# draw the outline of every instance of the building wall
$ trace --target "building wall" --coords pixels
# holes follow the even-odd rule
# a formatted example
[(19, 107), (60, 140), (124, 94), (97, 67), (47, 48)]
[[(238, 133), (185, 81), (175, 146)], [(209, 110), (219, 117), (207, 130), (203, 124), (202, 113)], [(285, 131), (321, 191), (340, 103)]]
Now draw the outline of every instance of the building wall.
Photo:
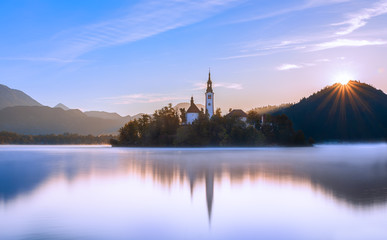
[(213, 116), (214, 112), (214, 94), (210, 92), (205, 94), (206, 96), (206, 109), (208, 113), (210, 118)]
[(187, 124), (192, 124), (193, 121), (197, 119), (198, 119), (199, 115), (199, 113), (186, 113), (186, 116)]

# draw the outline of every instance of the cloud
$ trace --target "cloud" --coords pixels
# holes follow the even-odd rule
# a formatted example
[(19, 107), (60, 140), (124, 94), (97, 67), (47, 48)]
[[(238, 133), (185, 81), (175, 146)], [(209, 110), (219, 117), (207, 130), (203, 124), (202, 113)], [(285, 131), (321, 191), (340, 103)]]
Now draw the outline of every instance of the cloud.
[(143, 103), (147, 103), (166, 102), (176, 100), (182, 100), (188, 98), (186, 97), (171, 97), (170, 95), (164, 94), (160, 94), (154, 93), (156, 94), (150, 94), (141, 93), (137, 94), (134, 94), (121, 96), (113, 97), (102, 98), (102, 100), (106, 101), (110, 101), (114, 104), (124, 104)]
[(312, 62), (310, 62), (299, 64), (283, 64), (277, 67), (276, 69), (279, 71), (284, 71), (288, 70), (299, 69), (308, 67), (312, 67), (317, 65), (317, 63), (323, 63), (330, 62), (330, 60), (328, 59), (317, 59)]
[(260, 52), (258, 53), (246, 54), (236, 55), (232, 56), (224, 57), (217, 58), (217, 60), (228, 60), (244, 58), (254, 57), (268, 55), (268, 53), (264, 53)]
[(340, 47), (359, 47), (366, 46), (383, 45), (387, 44), (387, 41), (379, 40), (369, 41), (371, 40), (360, 40), (342, 39), (338, 39), (333, 41), (321, 43), (316, 45), (316, 48), (313, 50), (322, 50)]
[(242, 0), (173, 0), (157, 1), (153, 1), (141, 2), (127, 11), (127, 14), (116, 18), (101, 22), (80, 27), (59, 33), (51, 39), (61, 44), (53, 54), (64, 58), (74, 59), (83, 54), (99, 48), (124, 44), (140, 40), (146, 38), (171, 30), (198, 22), (212, 16)]
[(346, 21), (332, 24), (334, 26), (340, 26), (345, 25), (348, 26), (335, 34), (339, 35), (346, 35), (351, 33), (359, 28), (360, 28), (366, 25), (368, 20), (374, 17), (387, 13), (387, 1), (385, 0), (384, 0), (377, 3), (371, 8), (367, 8), (355, 14), (351, 14), (347, 20)]
[(288, 70), (297, 69), (303, 68), (303, 66), (302, 65), (290, 64), (283, 64), (279, 66), (276, 69), (280, 71), (284, 71)]
[(0, 60), (15, 61), (22, 61), (41, 62), (46, 62), (63, 63), (82, 62), (86, 62), (88, 60), (74, 59), (64, 59), (48, 57), (0, 57)]
[(229, 89), (242, 90), (243, 88), (241, 84), (237, 83), (216, 83), (215, 82), (214, 87), (226, 88)]
[(330, 59), (316, 59), (318, 60), (314, 60), (317, 62), (330, 62)]
[[(252, 53), (248, 53), (225, 57), (217, 58), (217, 60), (228, 60), (246, 58), (261, 56), (269, 55), (280, 51), (299, 50), (304, 49), (307, 47), (303, 45), (305, 41), (303, 40), (284, 40), (279, 42), (274, 43), (272, 42), (264, 44), (260, 41), (259, 42), (255, 41), (244, 46), (246, 52), (250, 51), (254, 51)], [(259, 47), (256, 46), (258, 45)]]
[(274, 11), (269, 11), (269, 13), (254, 16), (241, 19), (231, 22), (231, 24), (249, 22), (254, 21), (261, 20), (278, 16), (284, 15), (290, 13), (296, 12), (318, 7), (329, 5), (346, 2), (351, 1), (349, 0), (308, 0), (303, 4), (298, 6), (285, 8), (280, 10)]
[[(232, 83), (220, 82), (216, 82), (218, 83), (214, 83), (213, 86), (215, 88), (225, 88), (229, 89), (242, 90), (243, 88), (243, 86), (241, 84), (237, 83)], [(195, 86), (194, 90), (199, 90), (206, 89), (206, 83), (195, 83), (194, 86)]]

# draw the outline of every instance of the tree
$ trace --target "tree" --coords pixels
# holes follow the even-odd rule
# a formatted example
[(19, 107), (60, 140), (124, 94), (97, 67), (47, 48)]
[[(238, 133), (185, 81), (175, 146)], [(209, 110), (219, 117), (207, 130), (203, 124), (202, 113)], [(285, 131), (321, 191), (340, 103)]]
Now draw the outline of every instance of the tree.
[(135, 120), (128, 122), (126, 125), (119, 130), (119, 141), (124, 144), (131, 145), (135, 145), (139, 144), (140, 137), (139, 132), (139, 124), (137, 120)]
[(183, 108), (178, 109), (180, 110), (180, 118), (182, 123), (186, 123), (186, 119), (187, 121), (186, 116), (186, 110), (187, 109)]
[[(179, 123), (186, 120), (183, 116), (178, 116), (177, 112), (173, 109), (171, 103), (167, 106), (155, 111), (152, 116), (144, 115), (141, 119), (131, 121), (121, 128), (118, 145), (153, 146), (260, 146), (265, 144), (298, 145), (305, 144), (305, 137), (301, 131), (295, 132), (292, 126), (292, 122), (288, 119), (286, 115), (275, 116), (265, 115), (266, 119), (265, 123), (261, 127), (260, 120), (260, 115), (256, 113), (249, 113), (248, 118), (246, 122), (235, 116), (222, 116), (219, 108), (210, 120), (207, 113), (202, 109), (199, 114), (198, 118), (191, 124), (187, 125)], [(180, 109), (181, 115), (185, 115), (185, 110)]]

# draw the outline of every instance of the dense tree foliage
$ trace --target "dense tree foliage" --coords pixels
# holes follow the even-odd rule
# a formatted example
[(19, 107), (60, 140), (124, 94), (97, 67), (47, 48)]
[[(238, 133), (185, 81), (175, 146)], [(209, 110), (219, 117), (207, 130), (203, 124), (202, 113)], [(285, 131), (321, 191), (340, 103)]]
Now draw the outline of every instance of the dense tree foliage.
[(110, 139), (114, 136), (110, 135), (106, 135), (96, 136), (88, 135), (68, 134), (54, 135), (56, 134), (44, 135), (20, 135), (15, 133), (2, 131), (0, 134), (0, 144), (109, 144)]
[(260, 114), (251, 111), (248, 115), (247, 121), (242, 121), (239, 117), (222, 116), (219, 108), (211, 119), (202, 109), (198, 119), (191, 124), (183, 124), (185, 120), (184, 110), (181, 110), (180, 118), (176, 111), (170, 105), (154, 112), (153, 116), (145, 115), (140, 119), (131, 121), (119, 130), (119, 136), (118, 140), (112, 140), (112, 145), (131, 146), (252, 146), (275, 145), (305, 145), (306, 141), (302, 131), (294, 132), (291, 121), (285, 115), (275, 116), (265, 115), (266, 121), (262, 124)]

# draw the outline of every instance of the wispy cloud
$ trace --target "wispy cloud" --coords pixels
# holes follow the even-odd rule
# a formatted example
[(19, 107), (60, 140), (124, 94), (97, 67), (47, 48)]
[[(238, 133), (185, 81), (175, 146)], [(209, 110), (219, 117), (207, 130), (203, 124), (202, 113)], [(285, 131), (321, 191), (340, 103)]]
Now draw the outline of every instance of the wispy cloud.
[(143, 103), (149, 103), (166, 102), (176, 100), (183, 100), (187, 98), (185, 97), (173, 97), (169, 95), (165, 94), (150, 94), (140, 93), (138, 94), (134, 94), (121, 96), (111, 97), (102, 98), (101, 100), (113, 102), (111, 103), (116, 104), (124, 104)]
[[(242, 90), (243, 88), (243, 86), (241, 84), (237, 83), (230, 83), (222, 82), (218, 82), (212, 85), (214, 86), (212, 87), (217, 88), (225, 88), (229, 89)], [(206, 89), (206, 83), (195, 83), (194, 86), (195, 86), (194, 90), (199, 90)]]
[(280, 71), (283, 71), (290, 70), (303, 68), (303, 66), (302, 65), (290, 64), (283, 64), (279, 66), (276, 69)]
[(236, 59), (247, 58), (261, 56), (267, 55), (270, 53), (257, 52), (259, 53), (243, 54), (230, 56), (217, 58), (217, 60), (229, 60)]
[(217, 83), (213, 85), (215, 86), (214, 87), (226, 88), (230, 89), (241, 90), (243, 89), (242, 85), (238, 83)]
[(254, 57), (263, 56), (282, 51), (296, 50), (300, 50), (305, 48), (304, 41), (302, 40), (282, 40), (284, 41), (276, 42), (272, 42), (264, 44), (264, 43), (255, 41), (251, 43), (244, 45), (244, 49), (249, 49), (244, 51), (252, 51), (252, 53), (247, 53), (230, 56), (217, 58), (217, 60), (228, 60), (246, 58)]
[(314, 61), (318, 62), (329, 62), (332, 60), (328, 59), (318, 59)]
[(349, 0), (307, 0), (306, 2), (298, 6), (290, 7), (289, 7), (274, 11), (268, 11), (269, 13), (255, 15), (255, 16), (248, 17), (244, 18), (231, 22), (232, 23), (239, 23), (255, 21), (279, 16), (295, 12), (306, 10), (312, 8), (320, 7), (322, 6), (329, 5), (346, 2), (351, 1)]
[(146, 38), (171, 30), (201, 21), (231, 6), (241, 0), (176, 0), (156, 1), (141, 2), (129, 10), (127, 14), (117, 18), (77, 28), (57, 34), (52, 40), (62, 42), (61, 50), (57, 50), (54, 55), (64, 57), (71, 59), (76, 58), (81, 55), (90, 51), (100, 48), (128, 43), (140, 40)]
[(60, 63), (64, 63), (81, 62), (85, 62), (88, 60), (76, 59), (64, 59), (48, 57), (0, 57), (0, 60), (13, 61), (20, 61), (39, 62), (47, 62)]
[(318, 64), (329, 62), (331, 61), (328, 59), (317, 59), (311, 62), (309, 62), (298, 64), (292, 64), (286, 63), (288, 64), (283, 64), (277, 67), (276, 69), (279, 71), (283, 71), (290, 70), (299, 69), (303, 68), (316, 66)]
[[(257, 57), (280, 53), (291, 51), (308, 52), (341, 47), (352, 47), (371, 46), (384, 45), (386, 41), (378, 39), (386, 35), (380, 31), (376, 32), (373, 37), (362, 36), (360, 40), (342, 39), (337, 39), (337, 35), (332, 33), (331, 29), (323, 29), (317, 33), (312, 31), (311, 34), (303, 33), (303, 36), (286, 36), (282, 39), (280, 38), (275, 41), (262, 41), (262, 39), (246, 43), (240, 43), (239, 52), (228, 56), (217, 58), (217, 60), (230, 60)], [(387, 0), (382, 0), (368, 8), (362, 10), (356, 14), (349, 15), (347, 20), (343, 22), (332, 24), (338, 26), (345, 25), (346, 28), (339, 32), (347, 34), (367, 23), (370, 18), (387, 13)], [(282, 11), (269, 13), (268, 15), (256, 16), (256, 20), (278, 14), (284, 14), (288, 12), (304, 10), (316, 7), (347, 2), (350, 2), (346, 0), (329, 1), (317, 0), (310, 0), (312, 1), (307, 1), (301, 6), (280, 10)], [(285, 70), (301, 68), (307, 66), (299, 64), (289, 64), (289, 66), (286, 65), (277, 67), (277, 70)], [(254, 18), (249, 19), (254, 21)], [(248, 21), (247, 17), (245, 20)]]
[(387, 0), (383, 0), (373, 5), (373, 7), (364, 9), (357, 13), (349, 15), (347, 20), (342, 22), (331, 24), (334, 26), (340, 26), (345, 25), (346, 27), (335, 33), (338, 35), (346, 35), (366, 25), (368, 20), (374, 17), (387, 13)]
[(335, 39), (337, 40), (326, 42), (322, 42), (324, 43), (317, 44), (314, 50), (322, 50), (340, 47), (357, 47), (368, 46), (383, 45), (387, 44), (387, 41), (381, 40), (360, 40), (342, 39)]

